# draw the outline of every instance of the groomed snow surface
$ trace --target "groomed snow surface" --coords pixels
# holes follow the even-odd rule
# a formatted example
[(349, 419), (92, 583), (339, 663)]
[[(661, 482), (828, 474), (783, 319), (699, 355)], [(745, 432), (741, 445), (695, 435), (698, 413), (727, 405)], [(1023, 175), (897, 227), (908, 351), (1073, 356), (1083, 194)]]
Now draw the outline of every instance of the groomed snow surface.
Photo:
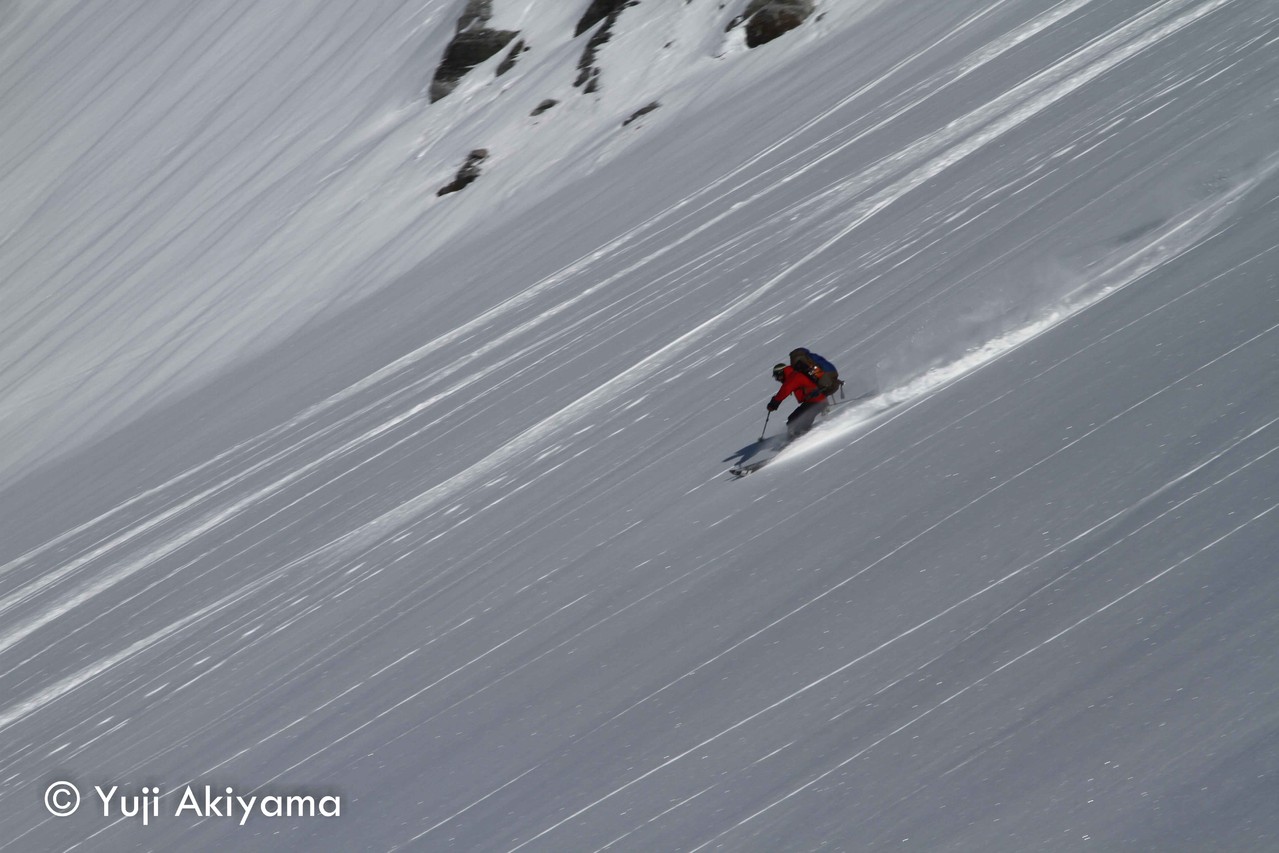
[[(753, 51), (725, 28), (745, 2), (646, 0), (626, 9), (599, 55), (600, 93), (573, 87), (586, 36), (571, 38), (585, 2), (496, 0), (492, 26), (520, 30), (531, 48), (500, 78), (493, 57), (435, 105), (424, 94), (462, 2), (214, 0), (184, 3), (7, 3), (0, 19), (0, 850), (949, 851), (1279, 850), (1279, 394), (1279, 5), (1257, 0), (949, 0), (945, 3), (825, 2), (803, 27)], [(736, 482), (725, 472), (760, 436), (774, 363), (805, 344), (881, 394), (847, 405), (765, 469)], [(328, 796), (339, 817), (176, 812), (186, 786), (248, 797)], [(479, 180), (458, 195), (435, 196), (474, 148), (491, 151)], [(68, 797), (71, 782), (82, 800), (71, 817), (51, 815)]]

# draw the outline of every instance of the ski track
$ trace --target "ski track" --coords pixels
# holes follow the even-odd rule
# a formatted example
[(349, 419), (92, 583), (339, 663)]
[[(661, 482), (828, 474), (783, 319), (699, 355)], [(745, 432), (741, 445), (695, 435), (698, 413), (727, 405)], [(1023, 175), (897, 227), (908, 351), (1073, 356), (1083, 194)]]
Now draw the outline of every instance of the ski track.
[[(1268, 166), (1256, 179), (1245, 183), (1222, 204), (1212, 204), (1181, 221), (1154, 241), (1150, 252), (1141, 251), (1115, 265), (1122, 275), (1103, 274), (1101, 278), (1107, 285), (1084, 300), (1055, 309), (1046, 317), (989, 342), (959, 360), (931, 370), (913, 380), (854, 407), (853, 411), (835, 416), (812, 431), (809, 436), (788, 446), (769, 467), (797, 460), (835, 444), (839, 446), (806, 469), (811, 471), (849, 448), (865, 434), (877, 431), (927, 401), (928, 397), (992, 365), (1024, 345), (1075, 317), (1200, 245), (1202, 240), (1212, 239), (1211, 230), (1218, 225), (1232, 206), (1275, 171), (1276, 165)], [(1271, 247), (1238, 263), (1071, 355), (1071, 359), (1248, 265), (1267, 257), (1279, 247)], [(1184, 229), (1191, 231), (1189, 237), (1167, 246), (1165, 238)], [(969, 413), (968, 417), (1007, 397), (1011, 390), (993, 398)], [(1037, 374), (1022, 386), (1032, 383), (1071, 360), (1066, 359)]]
[[(283, 424), (142, 493), (0, 566), (0, 581), (25, 574), (35, 578), (0, 593), (0, 653), (7, 652), (133, 576), (166, 563), (148, 591), (193, 573), (210, 576), (287, 529), (275, 524), (286, 511), (338, 488), (340, 481), (406, 447), (427, 442), (451, 415), (434, 413), (473, 382), (540, 369), (555, 356), (581, 345), (591, 327), (643, 322), (663, 302), (747, 256), (756, 235), (778, 229), (796, 215), (837, 224), (798, 258), (717, 314), (692, 320), (684, 331), (578, 401), (542, 419), (450, 477), (195, 610), (0, 708), (0, 732), (126, 663), (199, 629), (213, 632), (215, 642), (238, 640), (219, 667), (324, 605), (322, 596), (300, 596), (281, 580), (323, 567), (326, 581), (352, 586), (386, 568), (373, 560), (379, 549), (493, 483), (518, 483), (497, 502), (557, 469), (517, 466), (680, 362), (698, 356), (736, 333), (741, 316), (892, 205), (1110, 70), (1233, 2), (1163, 2), (897, 154), (852, 176), (843, 176), (616, 300), (592, 308), (591, 301), (757, 203), (1045, 30), (1090, 5), (1088, 0), (1058, 5), (906, 92), (893, 112), (868, 125), (860, 116), (759, 172), (750, 171), (874, 90), (924, 54), (914, 54), (771, 146), (642, 223), (472, 320), (418, 348)], [(908, 414), (928, 398), (986, 367), (1199, 244), (1245, 194), (1273, 172), (1273, 163), (1231, 192), (1172, 224), (1109, 269), (1105, 286), (1050, 318), (995, 341), (986, 349), (891, 392), (883, 403), (865, 404), (786, 453), (782, 464), (838, 444), (822, 461)], [(1129, 515), (1151, 497), (1195, 475), (1274, 426), (1272, 419), (1133, 503), (981, 589), (599, 796), (509, 849), (522, 850), (702, 749), (747, 726)], [(1221, 353), (973, 498), (833, 586), (707, 659), (579, 737), (579, 741), (744, 647), (954, 520), (973, 506), (1221, 360), (1234, 357), (1276, 330), (1276, 325)], [(1063, 629), (1033, 645), (702, 844), (711, 846), (1126, 600), (1273, 512), (1273, 504)], [(590, 596), (584, 595), (548, 611), (263, 783), (264, 787), (507, 646), (530, 641), (535, 632)], [(421, 727), (706, 567), (699, 565), (631, 600), (420, 721)], [(255, 691), (189, 736), (213, 729), (324, 662), (376, 617), (369, 617), (299, 660), (281, 684)], [(1266, 458), (1278, 448), (1273, 446), (1071, 567), (1068, 575)], [(119, 697), (168, 685), (191, 667), (195, 650), (112, 690)], [(208, 561), (195, 545), (281, 495), (285, 500), (218, 544), (235, 549)], [(440, 388), (418, 368), (448, 350), (465, 352), (458, 362), (473, 375)], [(408, 847), (537, 772), (535, 764), (403, 842)], [(713, 790), (707, 785), (598, 848), (610, 849)], [(313, 714), (382, 678), (421, 649), (406, 653), (308, 712)], [(16, 771), (32, 745), (11, 744), (0, 774)], [(583, 290), (577, 287), (619, 259), (633, 255), (619, 269)], [(437, 639), (477, 625), (474, 615), (437, 630)], [(893, 251), (926, 251), (923, 233), (898, 242)], [(193, 781), (233, 761), (258, 742), (191, 776)], [(567, 519), (577, 508), (566, 498), (547, 510)], [(1042, 370), (1040, 377), (1100, 343), (1103, 337)], [(51, 642), (0, 674), (6, 676), (39, 657)], [(1176, 301), (1172, 300), (1106, 337), (1120, 334)], [(82, 847), (117, 825), (108, 823), (75, 847)], [(521, 542), (513, 536), (493, 547), (509, 552)], [(70, 630), (70, 636), (110, 614), (109, 610)], [(916, 448), (913, 444), (870, 470), (892, 463)], [(1015, 388), (971, 411), (967, 417), (1015, 392)], [(803, 513), (802, 507), (773, 523), (775, 527)], [(951, 420), (917, 444), (955, 426)], [(1218, 282), (1225, 272), (1177, 298)], [(526, 521), (530, 537), (542, 519)], [(1239, 265), (1269, 256), (1271, 248)]]
[[(778, 186), (812, 169), (831, 155), (822, 153), (840, 131), (832, 132), (772, 166), (721, 193), (711, 195), (724, 184), (753, 167), (767, 157), (793, 144), (800, 136), (876, 88), (942, 42), (955, 37), (975, 21), (995, 11), (988, 8), (933, 44), (904, 60), (794, 131), (717, 179), (653, 217), (465, 325), (407, 355), (298, 417), (299, 423), (440, 352), (490, 326), (501, 326), (508, 314), (541, 297), (546, 292), (588, 274), (592, 263), (605, 259), (633, 243), (641, 247), (646, 240), (664, 247), (598, 285), (602, 288), (712, 226), (741, 207), (767, 195)], [(1075, 0), (1050, 11), (972, 56), (946, 77), (937, 75), (912, 87), (911, 93), (924, 92), (870, 130), (879, 129), (945, 89), (1093, 0)], [(688, 220), (725, 201), (752, 182), (764, 182), (766, 187), (715, 216), (691, 233), (683, 229)], [(773, 173), (808, 154), (814, 158), (779, 179)], [(665, 225), (661, 224), (708, 194), (712, 198)], [(841, 150), (861, 139), (865, 134), (859, 133), (837, 148)], [(473, 362), (501, 343), (500, 339), (477, 354)], [(544, 321), (555, 315), (549, 312), (540, 318)], [(563, 311), (577, 299), (559, 306)], [(841, 130), (846, 131), (853, 125), (846, 125)]]
[[(894, 557), (921, 539), (952, 521), (976, 504), (1089, 437), (1095, 433), (1137, 410), (1143, 405), (1202, 371), (1279, 329), (1278, 323), (1207, 362), (1203, 363), (1177, 380), (1146, 397), (1009, 478), (1006, 478), (978, 496), (888, 551), (883, 556), (852, 573), (820, 594), (738, 642), (646, 697), (621, 713), (628, 713), (681, 681), (755, 640), (763, 634), (804, 611)], [(788, 695), (745, 717), (614, 789), (510, 850), (511, 853), (522, 848), (580, 817), (588, 811), (811, 690), (948, 615), (955, 610), (1003, 584), (1092, 532), (1113, 523), (1113, 521), (1131, 511), (1131, 506), (1071, 540)], [(1034, 647), (993, 671), (987, 678), (991, 677), (1179, 567), (1194, 557), (1224, 540), (1247, 525), (1269, 514), (1279, 503), (1240, 525), (1224, 536), (1197, 551), (1192, 555), (1163, 570), (1139, 586), (1089, 616), (1077, 622), (1065, 631)], [(958, 692), (935, 708), (912, 720), (839, 765), (831, 773), (986, 680), (983, 679)], [(1272, 447), (1212, 485), (1162, 513), (1155, 520), (1160, 520), (1176, 509), (1265, 458), (1279, 447)], [(1184, 479), (1204, 467), (1206, 462), (1183, 473), (1160, 489)], [(1274, 419), (1245, 437), (1250, 438), (1279, 421)], [(1242, 438), (1208, 461), (1213, 461), (1242, 442)], [(769, 531), (761, 531), (755, 538), (767, 537)], [(826, 776), (825, 774), (799, 790), (803, 790)], [(611, 724), (616, 716), (600, 726)]]
[[(1044, 463), (1090, 437), (1095, 433), (1129, 415), (1143, 405), (1193, 377), (1201, 371), (1221, 360), (1236, 354), (1279, 328), (1278, 324), (1236, 346), (1212, 360), (1200, 365), (1177, 380), (1146, 397), (1080, 436), (1012, 477), (1007, 479), (904, 542), (878, 560), (850, 576), (799, 607), (744, 638), (653, 693), (645, 697), (581, 736), (584, 738), (600, 730), (684, 680), (739, 649), (847, 585), (925, 536), (947, 523), (985, 498), (1038, 467)], [(845, 666), (832, 672), (800, 691), (787, 697), (784, 702), (843, 672), (848, 668), (867, 659), (872, 655), (888, 648), (892, 645), (950, 614), (961, 607), (979, 599), (982, 595), (1003, 585), (1071, 545), (1112, 524), (1118, 519), (1130, 513), (1135, 507), (1145, 503), (1149, 496), (1084, 531), (1025, 565), (994, 582), (987, 587), (959, 601), (927, 620), (914, 626), (880, 646), (856, 659)], [(570, 821), (664, 768), (755, 719), (762, 714), (779, 707), (783, 703), (777, 703), (758, 713), (744, 719), (651, 771), (634, 779), (592, 803), (541, 834), (511, 849), (517, 850)], [(1227, 273), (1245, 265), (1259, 260), (1275, 249), (1269, 249), (1242, 262), (1230, 270), (1207, 281), (1126, 325), (1107, 336), (1112, 337), (1130, 329), (1133, 325), (1147, 320), (1163, 309), (1194, 292), (1218, 282), (1225, 277)], [(1230, 444), (1224, 449), (1170, 481), (1157, 491), (1161, 491), (1201, 470), (1247, 440), (1276, 424), (1276, 419)], [(1209, 490), (1270, 455), (1272, 448), (1208, 487), (1196, 493), (1189, 498), (1176, 504), (1133, 533), (1138, 532), (1204, 494)], [(724, 556), (725, 560), (735, 551), (749, 548), (754, 540), (767, 539), (776, 527), (780, 527), (806, 512), (806, 508), (800, 508), (769, 527), (757, 533), (748, 541), (734, 546)], [(970, 370), (944, 371), (945, 381), (936, 383), (929, 382), (923, 384), (929, 393), (967, 375)], [(1061, 367), (1064, 363), (1097, 345), (1101, 340), (1091, 343), (1064, 359), (1055, 363), (1040, 373), (1035, 378)], [(1034, 335), (1020, 336), (1015, 345), (1023, 343), (1051, 326), (1059, 324), (1054, 322), (1047, 327), (1034, 329)], [(454, 818), (463, 814), (463, 810), (436, 824), (428, 832), (445, 825)], [(1124, 540), (1120, 539), (1085, 562), (1091, 561)], [(1144, 276), (1152, 267), (1143, 265), (1136, 277)], [(878, 463), (875, 468), (885, 466), (898, 457), (892, 457)], [(985, 366), (992, 360), (982, 357), (975, 367)], [(1014, 347), (996, 348), (999, 355), (1008, 353)], [(933, 435), (953, 426), (957, 421), (952, 422), (938, 429)], [(855, 484), (851, 481), (840, 488), (852, 488)], [(486, 799), (496, 794), (500, 788), (485, 795)], [(520, 778), (537, 769), (529, 768)], [(512, 780), (503, 784), (502, 789), (512, 784)], [(905, 415), (904, 411), (894, 417)], [(963, 417), (976, 413), (978, 409)], [(696, 571), (701, 571), (703, 567), (699, 566)], [(992, 402), (1002, 399), (1003, 395)], [(417, 835), (414, 840), (423, 837)]]
[[(458, 491), (494, 474), (548, 439), (559, 434), (612, 401), (622, 398), (670, 367), (711, 330), (757, 304), (766, 295), (891, 204), (1109, 70), (1232, 1), (1216, 0), (1164, 22), (1147, 32), (1148, 17), (1157, 21), (1161, 7), (1091, 45), (970, 114), (964, 122), (954, 122), (893, 158), (892, 163), (916, 160), (952, 145), (852, 209), (849, 222), (796, 261), (720, 312), (530, 429), (466, 471), (404, 503), (388, 513), (332, 543), (337, 558), (351, 555), (453, 497)], [(866, 188), (880, 181), (888, 169), (879, 165), (857, 179), (852, 188), (841, 182), (824, 193), (860, 195)], [(1177, 11), (1192, 0), (1165, 4)], [(670, 249), (662, 248), (653, 257)]]
[[(711, 844), (775, 807), (808, 789), (922, 720), (1035, 653), (1055, 642), (1081, 626), (1135, 595), (1255, 522), (1261, 520), (1279, 507), (1276, 503), (1238, 525), (1226, 533), (1203, 546), (1193, 553), (1158, 572), (1103, 606), (994, 669), (989, 673), (948, 696), (942, 701), (898, 727), (813, 779), (692, 850), (703, 850)], [(832, 673), (798, 692), (804, 691), (837, 673)]]
[[(1140, 19), (1093, 45), (1089, 51), (1081, 51), (1059, 62), (1040, 76), (1045, 80), (1052, 81), (1048, 91), (1034, 98), (1020, 112), (1014, 111), (996, 127), (976, 136), (974, 140), (937, 158), (860, 205), (852, 223), (822, 244), (793, 267), (780, 273), (729, 311), (692, 330), (683, 338), (634, 368), (597, 393), (604, 401), (586, 400), (570, 411), (548, 419), (499, 451), (457, 477), (406, 503), (378, 521), (372, 531), (365, 531), (362, 540), (379, 539), (386, 535), (383, 529), (390, 522), (397, 525), (454, 495), (463, 488), (473, 485), (539, 443), (589, 414), (612, 398), (619, 397), (682, 354), (681, 343), (694, 340), (710, 326), (752, 304), (765, 292), (792, 275), (794, 269), (838, 242), (870, 216), (947, 167), (1053, 103), (1058, 99), (1116, 64), (1223, 5), (1225, 0), (1196, 9), (1165, 24), (1152, 33), (1147, 33), (1104, 62), (1080, 74), (1079, 68), (1139, 31), (1144, 20)], [(149, 496), (163, 493), (184, 480), (191, 479), (211, 466), (228, 462), (265, 446), (277, 437), (302, 428), (322, 413), (450, 346), (473, 336), (486, 327), (501, 325), (508, 313), (536, 300), (545, 291), (589, 270), (591, 264), (578, 262), (468, 324), (403, 358), (279, 428), (244, 446), (236, 448), (160, 487), (123, 505), (1, 568), (0, 576), (29, 561), (91, 527), (103, 523)], [(216, 528), (224, 521), (244, 511), (249, 507), (282, 490), (324, 465), (344, 456), (391, 430), (461, 389), (460, 383), (444, 390), (296, 469), (284, 477), (194, 524), (186, 535), (172, 539), (163, 547), (145, 554), (65, 599), (59, 607), (48, 611), (40, 618), (13, 629), (0, 636), (0, 649), (7, 648), (33, 631), (149, 564), (172, 553), (195, 538)], [(55, 585), (65, 577), (75, 573), (94, 560), (113, 553), (118, 548), (218, 495), (229, 491), (251, 476), (271, 465), (281, 463), (303, 452), (307, 444), (314, 443), (350, 423), (357, 423), (375, 409), (385, 407), (397, 397), (406, 396), (418, 389), (411, 385), (406, 389), (389, 395), (363, 407), (306, 437), (212, 488), (201, 492), (163, 513), (133, 527), (52, 573), (42, 577), (38, 582), (0, 600), (0, 613)], [(950, 127), (944, 135), (935, 135), (918, 143), (915, 150), (906, 152), (893, 159), (898, 163), (915, 160), (924, 152), (938, 151), (950, 140), (960, 139), (992, 116), (1009, 111), (1009, 103), (1043, 87), (1042, 80), (1032, 80), (970, 115), (969, 119), (957, 127)], [(1061, 6), (1051, 14), (1002, 39), (962, 66), (950, 79), (959, 79), (1048, 26), (1088, 4), (1078, 2)], [(661, 221), (718, 186), (756, 161), (752, 160), (583, 259), (590, 262), (607, 258), (632, 242), (641, 243), (645, 232), (655, 228)], [(531, 320), (465, 357), (464, 361), (478, 362), (508, 341), (533, 330), (593, 294), (589, 291), (564, 301), (555, 308), (541, 313)], [(889, 165), (879, 164), (854, 181), (841, 182), (795, 206), (807, 206), (830, 195), (844, 196), (861, 192), (892, 170)], [(635, 262), (622, 273), (599, 284), (600, 290), (617, 280), (624, 274), (647, 265), (674, 246), (669, 241), (655, 252)], [(831, 154), (825, 153), (800, 166), (779, 184), (812, 168)], [(814, 125), (860, 95), (864, 89), (859, 91), (809, 124)], [(436, 424), (428, 423), (401, 439), (400, 443), (415, 439)], [(1185, 3), (1165, 4), (1143, 17), (1153, 18), (1167, 7), (1177, 12)], [(829, 145), (829, 135), (804, 151), (820, 151)], [(494, 373), (509, 366), (507, 359), (480, 373)], [(884, 121), (888, 121), (926, 99), (930, 94), (918, 99)], [(762, 190), (747, 200), (752, 201), (772, 191), (774, 185)], [(1052, 89), (1063, 76), (1068, 82), (1064, 89)], [(777, 143), (780, 148), (808, 127)], [(780, 220), (793, 213), (793, 206), (773, 219)], [(731, 211), (713, 218), (704, 228), (729, 215)], [(665, 229), (677, 228), (684, 220), (682, 216)], [(851, 145), (864, 135), (859, 133), (843, 144)], [(666, 231), (658, 229), (655, 233), (659, 239)], [(786, 162), (792, 162), (798, 155), (792, 155)], [(765, 223), (760, 229), (771, 227), (771, 223)], [(734, 186), (724, 197), (739, 188)]]
[[(278, 435), (282, 436), (302, 427), (328, 409), (341, 403), (424, 360), (477, 335), (480, 330), (490, 326), (501, 326), (509, 313), (538, 298), (545, 291), (561, 285), (567, 280), (588, 274), (591, 261), (599, 261), (619, 251), (630, 242), (639, 242), (646, 230), (708, 191), (714, 190), (722, 182), (755, 161), (751, 160), (732, 172), (613, 241), (595, 252), (547, 279), (529, 288), (525, 293), (493, 309), (470, 323), (398, 360), (332, 398), (303, 413), (289, 423), (240, 448), (236, 448), (165, 485), (154, 489), (151, 493), (158, 493), (212, 465), (252, 452), (257, 446), (264, 445)], [(263, 490), (263, 494), (271, 494), (306, 472), (345, 454), (403, 423), (464, 388), (466, 383), (456, 383), (417, 404), (391, 420), (382, 423), (308, 465), (293, 476), (286, 478), (273, 488)], [(1082, 2), (1076, 2), (1059, 8), (1042, 20), (1037, 20), (1025, 28), (1025, 32), (1018, 32), (998, 41), (990, 48), (965, 63), (950, 80), (959, 79), (1041, 30), (1087, 4)], [(593, 293), (589, 291), (564, 301), (553, 309), (541, 312), (537, 317), (503, 335), (491, 340), (488, 344), (463, 357), (460, 367), (466, 368), (482, 364), (484, 359), (503, 344), (537, 328)], [(866, 204), (862, 216), (873, 215), (874, 210), (882, 208), (946, 166), (950, 162), (971, 152), (971, 148), (953, 152), (930, 165), (903, 186), (899, 185), (893, 190), (884, 192)], [(308, 444), (349, 423), (357, 421), (376, 408), (388, 405), (397, 396), (406, 396), (421, 390), (414, 383), (407, 388), (390, 395), (315, 433), (313, 437), (305, 438), (285, 450), (284, 454), (299, 453)], [(1199, 9), (1172, 22), (1128, 47), (1120, 58), (1112, 58), (1106, 65), (1111, 66), (1208, 13), (1227, 0), (1220, 0), (1211, 6)], [(948, 128), (947, 138), (961, 138), (974, 126), (978, 125), (1008, 105), (1001, 103), (1007, 98), (1020, 97), (1020, 90), (1033, 88), (1028, 83), (1018, 87), (1018, 95), (1003, 96), (992, 105), (976, 111), (959, 130)], [(1088, 61), (1082, 51), (1060, 62), (1041, 75), (1054, 80), (1062, 73), (1068, 74), (1078, 63)], [(544, 424), (539, 432), (527, 437), (514, 451), (518, 453), (527, 444), (543, 439), (547, 433), (555, 431), (562, 421), (553, 419), (550, 423)], [(507, 452), (462, 482), (454, 483), (458, 487), (479, 479), (510, 456), (512, 449), (508, 447)], [(0, 576), (44, 551), (60, 543), (66, 537), (60, 537), (44, 547), (9, 564), (0, 568)], [(789, 175), (749, 199), (753, 201), (791, 178), (808, 170), (825, 155), (821, 155), (816, 159), (801, 166)], [(651, 263), (672, 246), (669, 240), (663, 247), (637, 261), (625, 270), (625, 274)], [(501, 360), (488, 369), (480, 368), (477, 373), (478, 381), (509, 368), (515, 358)], [(1132, 35), (1130, 29), (1138, 26), (1135, 22), (1119, 32), (1102, 40), (1102, 45), (1119, 42)], [(785, 219), (794, 211), (792, 207), (756, 228), (761, 231), (771, 227), (773, 222)], [(641, 376), (618, 390), (619, 395), (629, 390), (637, 383), (651, 377), (652, 371), (645, 371)], [(845, 194), (851, 191), (847, 181), (819, 194), (823, 195), (834, 192)], [(1030, 114), (1041, 111), (1063, 93), (1058, 93), (1047, 102), (1029, 106)], [(933, 150), (945, 143), (929, 140), (918, 144), (920, 149)], [(840, 107), (854, 99), (855, 95), (815, 119), (813, 123), (832, 114)], [(96, 521), (104, 522), (112, 515), (134, 503), (130, 501)], [(874, 182), (874, 178), (863, 177), (855, 192)], [(838, 237), (829, 241), (808, 257), (820, 254), (821, 250), (839, 241)], [(620, 278), (623, 272), (601, 283), (598, 287), (603, 288)], [(760, 290), (759, 295), (771, 285), (786, 277), (788, 270)], [(1017, 125), (1030, 116), (1024, 115), (1008, 121)], [(793, 140), (798, 132), (778, 143), (778, 147)], [(684, 221), (678, 218), (669, 228), (677, 228)], [(594, 407), (586, 404), (583, 413), (589, 413)], [(882, 171), (884, 166), (872, 167), (872, 172)], [(658, 363), (662, 368), (670, 363), (668, 359)], [(1088, 80), (1100, 72), (1095, 69), (1088, 76)], [(1185, 6), (1183, 2), (1170, 5), (1178, 8)], [(917, 106), (923, 99), (910, 103), (910, 107)], [(245, 472), (246, 476), (259, 470), (255, 468)], [(1093, 52), (1102, 51), (1102, 46), (1094, 46)], [(233, 480), (227, 483), (228, 488), (239, 481)], [(743, 306), (751, 304), (754, 300), (748, 298)], [(723, 213), (713, 221), (731, 214)], [(904, 154), (897, 159), (911, 159)], [(1156, 15), (1158, 8), (1146, 16)], [(829, 136), (821, 141), (828, 145)], [(800, 205), (806, 205), (811, 199), (806, 199)], [(68, 533), (72, 536), (83, 528)], [(672, 289), (676, 289), (680, 282), (675, 282)], [(441, 499), (451, 492), (446, 490)], [(434, 425), (429, 423), (422, 431)]]

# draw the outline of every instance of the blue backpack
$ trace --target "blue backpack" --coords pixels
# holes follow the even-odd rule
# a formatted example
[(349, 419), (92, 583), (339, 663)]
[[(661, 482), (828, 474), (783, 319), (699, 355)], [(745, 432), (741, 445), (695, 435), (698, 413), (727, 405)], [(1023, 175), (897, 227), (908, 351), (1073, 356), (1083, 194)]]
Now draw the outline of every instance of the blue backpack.
[(836, 368), (830, 361), (806, 348), (801, 348), (792, 351), (790, 355), (792, 365), (806, 374), (817, 384), (819, 390), (827, 396), (831, 396), (842, 389), (843, 382), (838, 378), (838, 372)]

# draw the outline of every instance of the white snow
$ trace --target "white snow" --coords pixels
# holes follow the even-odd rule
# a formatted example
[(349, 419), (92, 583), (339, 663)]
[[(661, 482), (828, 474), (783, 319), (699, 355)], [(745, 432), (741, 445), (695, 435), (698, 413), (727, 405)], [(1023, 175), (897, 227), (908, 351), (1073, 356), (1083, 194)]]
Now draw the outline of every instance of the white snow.
[[(1279, 258), (1279, 7), (1254, 0), (954, 0), (946, 3), (818, 2), (819, 18), (757, 50), (725, 29), (745, 2), (646, 0), (624, 10), (599, 58), (601, 92), (573, 87), (586, 37), (570, 38), (586, 1), (495, 0), (492, 26), (519, 29), (530, 49), (500, 78), (494, 56), (434, 105), (424, 95), (463, 2), (67, 2), (9, 4), (0, 11), (0, 826), (0, 850), (785, 850), (1276, 849), (1277, 645)], [(736, 482), (725, 471), (763, 426), (771, 365), (805, 344), (883, 393), (846, 406), (758, 473)], [(184, 789), (251, 796), (340, 795), (341, 817), (174, 815)], [(158, 786), (162, 806), (150, 820), (104, 813), (94, 785), (128, 798)], [(480, 179), (457, 195), (435, 196), (474, 148), (489, 149)], [(52, 817), (44, 799), (54, 781), (74, 782), (84, 799), (74, 817)]]

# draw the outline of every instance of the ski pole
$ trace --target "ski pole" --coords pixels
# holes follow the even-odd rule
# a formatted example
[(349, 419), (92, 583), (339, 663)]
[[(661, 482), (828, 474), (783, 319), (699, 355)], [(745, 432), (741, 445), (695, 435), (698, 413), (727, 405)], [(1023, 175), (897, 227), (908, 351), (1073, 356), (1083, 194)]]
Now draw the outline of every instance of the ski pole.
[(769, 411), (766, 416), (765, 423), (759, 439), (761, 441), (764, 439), (768, 424), (769, 420), (771, 417), (772, 411)]

